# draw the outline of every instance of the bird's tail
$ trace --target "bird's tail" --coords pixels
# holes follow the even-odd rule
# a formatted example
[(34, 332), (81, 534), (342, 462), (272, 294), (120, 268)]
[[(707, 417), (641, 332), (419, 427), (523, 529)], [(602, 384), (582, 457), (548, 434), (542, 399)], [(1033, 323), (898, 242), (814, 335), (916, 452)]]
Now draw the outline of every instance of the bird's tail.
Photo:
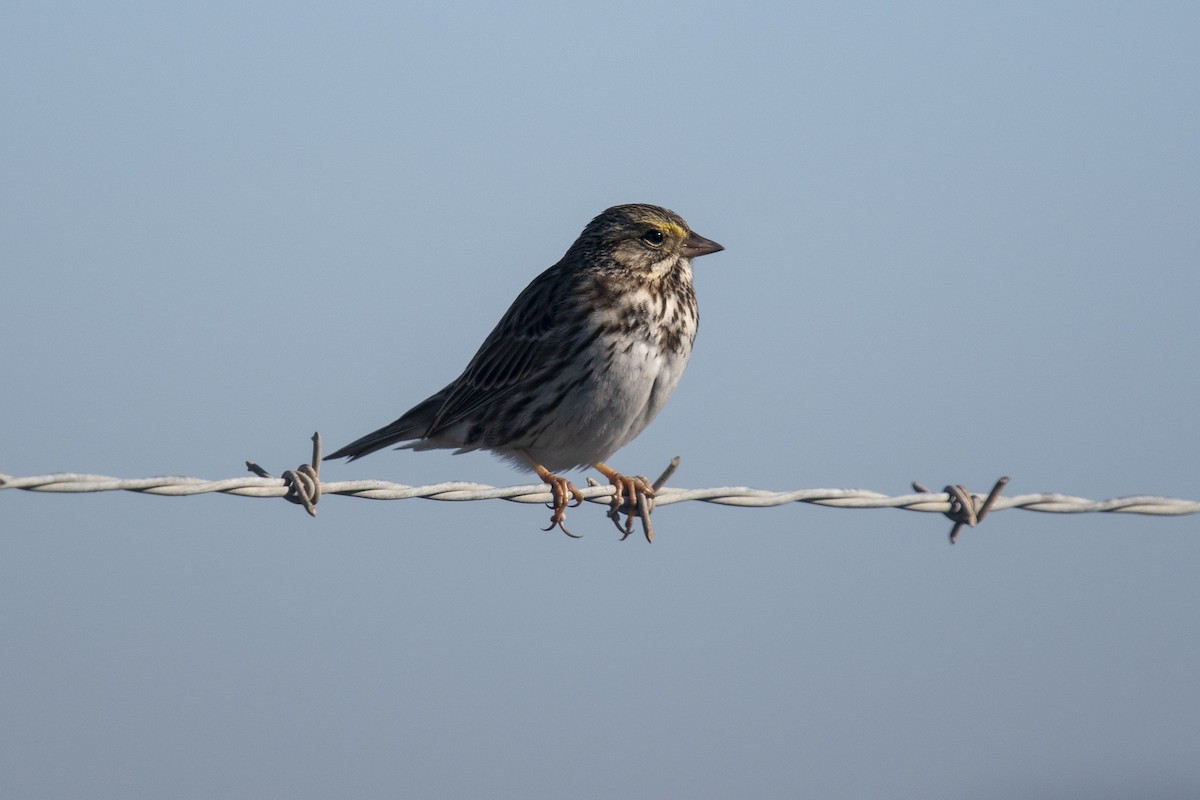
[(438, 393), (406, 412), (403, 416), (384, 427), (363, 436), (329, 455), (325, 456), (323, 460), (331, 460), (345, 457), (352, 461), (389, 446), (423, 438), (428, 431), (437, 412), (444, 400), (442, 393)]

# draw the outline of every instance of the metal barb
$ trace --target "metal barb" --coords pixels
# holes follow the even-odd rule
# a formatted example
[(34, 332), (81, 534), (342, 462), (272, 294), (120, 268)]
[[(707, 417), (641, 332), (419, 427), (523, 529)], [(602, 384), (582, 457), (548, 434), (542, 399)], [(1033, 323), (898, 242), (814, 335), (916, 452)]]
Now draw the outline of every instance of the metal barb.
[[(1007, 476), (1002, 476), (995, 484), (986, 499), (970, 493), (961, 485), (947, 485), (943, 490), (948, 496), (950, 509), (943, 514), (955, 523), (949, 535), (950, 544), (955, 544), (961, 529), (964, 525), (975, 527), (986, 515), (998, 499), (1004, 487), (1011, 479)], [(914, 481), (911, 486), (919, 493), (930, 493), (929, 489), (922, 484)]]
[(654, 533), (650, 518), (654, 502), (654, 496), (640, 491), (636, 493), (639, 516), (642, 522), (644, 535), (648, 543), (653, 543), (654, 537)]
[(652, 488), (656, 491), (663, 487), (666, 483), (673, 475), (678, 468), (681, 462), (680, 456), (674, 456), (667, 467), (656, 481), (652, 484)]
[[(321, 438), (319, 432), (315, 432), (312, 437), (312, 463), (300, 465), (296, 470), (285, 470), (279, 478), (284, 481), (288, 490), (283, 499), (296, 504), (302, 505), (311, 517), (316, 517), (316, 506), (321, 494), (321, 485), (319, 474), (321, 459)], [(254, 462), (245, 461), (248, 470), (263, 478), (272, 478), (270, 473)]]

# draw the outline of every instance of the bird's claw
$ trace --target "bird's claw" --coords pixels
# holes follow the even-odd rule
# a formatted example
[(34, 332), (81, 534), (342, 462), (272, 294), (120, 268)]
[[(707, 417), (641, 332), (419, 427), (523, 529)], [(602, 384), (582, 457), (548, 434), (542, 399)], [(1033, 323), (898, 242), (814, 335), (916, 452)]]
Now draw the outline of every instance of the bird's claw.
[[(565, 527), (565, 511), (568, 506), (576, 507), (584, 503), (584, 497), (581, 491), (566, 479), (554, 474), (548, 473), (541, 478), (551, 489), (553, 500), (546, 506), (553, 510), (549, 527), (542, 530), (548, 531), (558, 527), (563, 533), (572, 538), (582, 538), (572, 533)], [(575, 503), (568, 503), (568, 492), (573, 498)]]
[[(653, 542), (653, 529), (650, 523), (650, 510), (655, 492), (647, 479), (641, 476), (629, 476), (614, 474), (608, 478), (615, 489), (607, 515), (621, 533), (621, 541), (625, 540), (633, 533), (635, 516), (643, 521), (643, 532), (648, 542)], [(621, 513), (625, 514), (624, 524), (620, 519)]]

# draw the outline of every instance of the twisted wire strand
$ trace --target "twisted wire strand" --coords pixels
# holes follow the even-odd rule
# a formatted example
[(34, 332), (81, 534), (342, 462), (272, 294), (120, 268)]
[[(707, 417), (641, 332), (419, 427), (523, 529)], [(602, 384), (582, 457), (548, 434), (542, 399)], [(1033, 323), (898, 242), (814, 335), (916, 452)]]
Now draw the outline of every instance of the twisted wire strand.
[[(893, 496), (861, 489), (807, 489), (776, 491), (736, 486), (695, 489), (663, 487), (656, 492), (655, 507), (693, 501), (740, 507), (767, 507), (801, 503), (837, 508), (888, 508), (945, 514), (952, 511), (954, 497), (948, 492), (922, 492)], [(0, 488), (53, 493), (80, 493), (124, 491), (167, 496), (184, 496), (215, 493), (252, 497), (285, 497), (292, 490), (283, 478), (245, 477), (216, 480), (171, 476), (127, 479), (84, 473), (58, 473), (45, 475), (18, 477), (0, 474)], [(424, 499), (455, 502), (489, 500), (544, 504), (552, 500), (550, 491), (542, 484), (499, 487), (467, 482), (447, 482), (416, 487), (382, 480), (319, 482), (320, 495), (332, 494), (379, 500)], [(1058, 493), (1034, 493), (996, 498), (990, 511), (1014, 508), (1050, 513), (1123, 513), (1160, 516), (1180, 516), (1200, 513), (1200, 501), (1144, 495), (1095, 500)], [(612, 485), (582, 487), (580, 491), (588, 502), (608, 504), (614, 492)]]

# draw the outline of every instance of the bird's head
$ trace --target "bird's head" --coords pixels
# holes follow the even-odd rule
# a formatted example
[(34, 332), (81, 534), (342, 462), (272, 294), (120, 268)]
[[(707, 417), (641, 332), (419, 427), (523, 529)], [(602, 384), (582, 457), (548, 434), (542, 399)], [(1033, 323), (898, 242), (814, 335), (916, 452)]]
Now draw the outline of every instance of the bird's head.
[(723, 250), (723, 246), (693, 232), (679, 214), (661, 207), (643, 204), (613, 206), (601, 213), (588, 224), (572, 249), (583, 247), (588, 255), (612, 267), (655, 280), (660, 280), (678, 269), (681, 261)]

